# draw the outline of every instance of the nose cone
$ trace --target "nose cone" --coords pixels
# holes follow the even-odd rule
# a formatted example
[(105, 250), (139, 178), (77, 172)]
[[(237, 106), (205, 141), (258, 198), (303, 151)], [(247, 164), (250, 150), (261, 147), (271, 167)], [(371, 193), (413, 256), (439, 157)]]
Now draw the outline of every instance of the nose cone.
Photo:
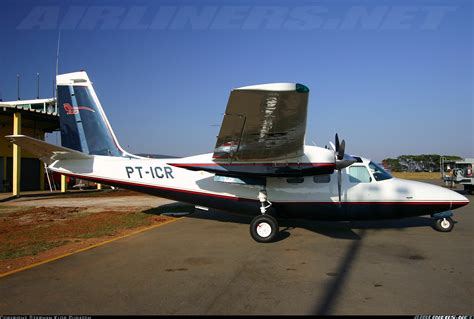
[(432, 189), (428, 188), (425, 190), (429, 191), (430, 197), (435, 201), (440, 201), (450, 203), (452, 209), (456, 209), (469, 204), (469, 199), (455, 191), (445, 188), (440, 186), (432, 185)]
[(455, 191), (440, 186), (432, 185), (431, 184), (431, 188), (427, 187), (425, 191), (427, 191), (427, 195), (431, 197), (435, 201), (440, 201), (450, 203), (452, 209), (456, 209), (469, 204), (469, 200), (464, 196)]
[(469, 199), (462, 195), (457, 192), (450, 190), (445, 189), (445, 191), (449, 192), (450, 194), (450, 200), (452, 203), (452, 207), (453, 209), (465, 206), (466, 205), (470, 203)]
[(428, 183), (424, 183), (415, 181), (397, 179), (394, 180), (395, 190), (413, 200), (427, 203), (431, 203), (439, 205), (449, 205), (450, 209), (458, 208), (469, 204), (469, 200), (464, 196), (456, 192), (446, 188)]

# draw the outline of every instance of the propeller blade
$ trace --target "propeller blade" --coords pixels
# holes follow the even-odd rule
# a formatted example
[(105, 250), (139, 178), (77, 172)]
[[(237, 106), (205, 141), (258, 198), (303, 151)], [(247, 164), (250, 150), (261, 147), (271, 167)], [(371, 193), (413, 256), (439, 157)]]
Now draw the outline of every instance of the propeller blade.
[(329, 143), (333, 151), (337, 150), (336, 149), (335, 144), (334, 146), (334, 142), (333, 144), (330, 140)]
[(338, 179), (338, 195), (339, 203), (339, 207), (341, 207), (341, 185), (342, 181), (340, 180), (342, 180), (341, 175), (341, 170), (338, 170), (338, 175), (337, 173)]
[(345, 146), (345, 140), (342, 140), (342, 143), (341, 143), (337, 152), (337, 158), (338, 160), (342, 160), (344, 158)]
[(336, 153), (340, 152), (339, 151), (340, 144), (339, 141), (338, 135), (336, 132), (335, 139), (335, 144), (336, 142), (335, 149)]

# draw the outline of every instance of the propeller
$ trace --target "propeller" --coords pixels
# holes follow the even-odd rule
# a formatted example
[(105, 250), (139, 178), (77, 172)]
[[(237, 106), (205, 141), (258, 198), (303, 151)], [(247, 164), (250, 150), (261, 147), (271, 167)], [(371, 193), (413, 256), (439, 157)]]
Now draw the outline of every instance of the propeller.
[(338, 188), (338, 202), (340, 208), (341, 206), (341, 196), (342, 180), (342, 176), (341, 169), (337, 169)]
[(334, 154), (336, 165), (338, 185), (338, 191), (339, 207), (341, 207), (341, 197), (342, 179), (342, 175), (341, 170), (347, 167), (356, 162), (356, 159), (351, 156), (345, 155), (345, 139), (340, 142), (337, 132), (335, 138), (335, 145), (331, 142), (329, 142), (334, 152)]

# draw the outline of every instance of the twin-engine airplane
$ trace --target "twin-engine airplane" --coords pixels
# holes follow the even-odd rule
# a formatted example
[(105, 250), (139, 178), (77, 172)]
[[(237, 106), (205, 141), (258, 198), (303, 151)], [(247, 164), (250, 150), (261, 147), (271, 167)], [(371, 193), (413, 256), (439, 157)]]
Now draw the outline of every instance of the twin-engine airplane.
[(280, 83), (250, 86), (234, 89), (231, 93), (214, 152), (180, 159), (153, 159), (136, 156), (125, 151), (118, 142), (86, 72), (57, 75), (57, 100), (60, 117), (62, 147), (22, 135), (8, 135), (12, 142), (35, 154), (54, 171), (65, 175), (146, 193), (170, 199), (237, 213), (257, 215), (250, 224), (250, 235), (258, 242), (273, 241), (279, 230), (277, 219), (288, 217), (325, 220), (371, 220), (427, 215), (434, 217), (434, 229), (445, 232), (450, 231), (454, 226), (451, 210), (469, 204), (467, 198), (453, 191), (428, 184), (394, 178), (371, 160), (345, 154), (345, 141), (339, 142), (338, 135), (332, 149), (304, 145), (309, 89), (302, 84)]

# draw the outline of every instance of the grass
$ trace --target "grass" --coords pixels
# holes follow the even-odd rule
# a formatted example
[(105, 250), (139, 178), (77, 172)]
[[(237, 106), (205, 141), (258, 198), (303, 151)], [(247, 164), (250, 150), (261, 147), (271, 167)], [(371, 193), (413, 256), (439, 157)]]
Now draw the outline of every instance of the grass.
[(7, 207), (0, 204), (0, 270), (23, 265), (34, 260), (28, 257), (33, 255), (37, 261), (48, 255), (47, 251), (53, 250), (53, 255), (68, 249), (68, 245), (73, 244), (77, 247), (93, 242), (99, 242), (110, 236), (115, 236), (125, 234), (131, 230), (163, 222), (171, 219), (161, 214), (167, 213), (186, 212), (194, 212), (194, 205), (180, 203), (174, 203), (141, 211), (142, 207), (137, 208), (132, 206), (128, 209), (118, 209), (110, 208), (102, 210), (89, 210), (83, 207)]
[(12, 259), (27, 256), (32, 256), (36, 255), (41, 252), (49, 250), (53, 248), (58, 247), (70, 242), (71, 241), (65, 240), (67, 241), (58, 241), (48, 242), (44, 241), (36, 242), (30, 242), (21, 247), (16, 246), (7, 244), (0, 244), (0, 260)]
[(394, 177), (403, 179), (422, 180), (433, 180), (440, 179), (441, 177), (439, 172), (393, 172), (391, 173)]
[(85, 239), (90, 238), (95, 238), (105, 236), (111, 236), (115, 234), (120, 230), (124, 229), (137, 228), (135, 227), (145, 226), (150, 224), (149, 215), (143, 212), (133, 213), (123, 216), (118, 219), (112, 220), (101, 225), (92, 231), (80, 234), (76, 237)]
[[(32, 221), (27, 224), (20, 224), (18, 218), (9, 220), (0, 220), (0, 260), (4, 260), (36, 255), (40, 253), (66, 244), (72, 242), (79, 242), (88, 239), (115, 235), (121, 231), (125, 230), (149, 225), (159, 220), (160, 208), (144, 211), (138, 211), (126, 212), (108, 211), (83, 215), (70, 212), (64, 220), (53, 220), (48, 217)], [(31, 209), (20, 216), (33, 215)], [(54, 211), (50, 208), (48, 212), (52, 216), (57, 216)], [(63, 212), (65, 208), (54, 208)]]

